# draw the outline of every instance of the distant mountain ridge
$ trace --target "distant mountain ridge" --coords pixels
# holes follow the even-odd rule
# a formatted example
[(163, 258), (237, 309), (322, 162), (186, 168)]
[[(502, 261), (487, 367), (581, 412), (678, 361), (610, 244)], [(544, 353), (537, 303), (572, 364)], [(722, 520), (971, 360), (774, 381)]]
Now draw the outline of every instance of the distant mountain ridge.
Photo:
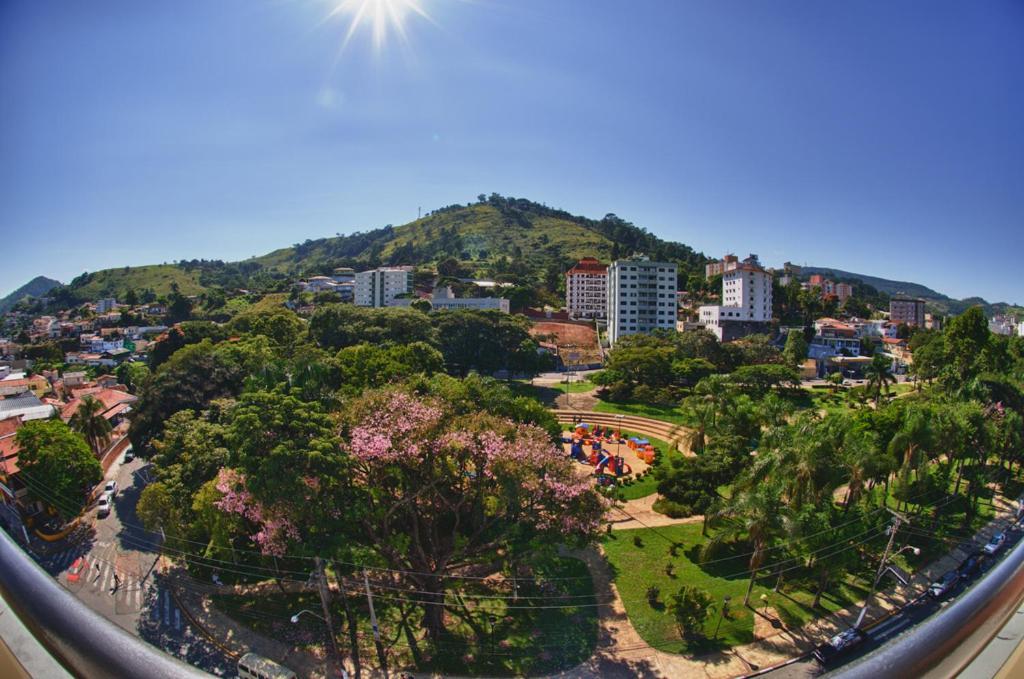
[(61, 285), (60, 281), (48, 278), (44, 276), (37, 276), (2, 299), (0, 299), (0, 314), (5, 313), (10, 310), (19, 302), (26, 297), (40, 297), (44, 296), (51, 290)]
[(804, 266), (801, 275), (821, 274), (839, 281), (859, 281), (891, 296), (900, 295), (924, 299), (935, 310), (943, 314), (958, 314), (973, 306), (980, 305), (984, 308), (987, 314), (1002, 313), (1015, 306), (1005, 302), (990, 303), (981, 297), (971, 297), (960, 300), (955, 299), (921, 284), (905, 281), (899, 281), (846, 271), (830, 267)]

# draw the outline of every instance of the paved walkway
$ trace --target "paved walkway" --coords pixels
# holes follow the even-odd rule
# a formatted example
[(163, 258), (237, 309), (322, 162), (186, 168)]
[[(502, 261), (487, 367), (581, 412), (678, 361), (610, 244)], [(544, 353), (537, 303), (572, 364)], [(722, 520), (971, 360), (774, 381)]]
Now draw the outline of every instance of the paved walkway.
[(609, 519), (613, 530), (622, 530), (668, 526), (672, 525), (698, 523), (703, 522), (703, 514), (680, 518), (673, 518), (655, 511), (652, 506), (660, 496), (656, 493), (647, 496), (622, 503), (622, 508), (616, 507), (609, 512)]
[[(553, 676), (575, 679), (646, 677), (708, 677), (714, 679), (744, 676), (756, 670), (774, 666), (805, 653), (835, 634), (852, 626), (860, 613), (859, 605), (819, 618), (800, 628), (790, 628), (759, 625), (755, 626), (755, 635), (771, 629), (770, 636), (725, 651), (694, 657), (664, 652), (646, 643), (633, 627), (610, 574), (610, 568), (599, 548), (568, 553), (584, 561), (592, 575), (598, 597), (613, 602), (601, 610), (598, 644), (594, 655), (576, 668)], [(881, 591), (873, 599), (864, 620), (869, 624), (887, 617), (923, 592), (942, 573), (956, 566), (969, 554), (959, 547), (917, 572), (907, 587), (894, 587)], [(974, 537), (976, 547), (1013, 517), (1015, 507), (1004, 500), (997, 498), (998, 511), (994, 519)]]

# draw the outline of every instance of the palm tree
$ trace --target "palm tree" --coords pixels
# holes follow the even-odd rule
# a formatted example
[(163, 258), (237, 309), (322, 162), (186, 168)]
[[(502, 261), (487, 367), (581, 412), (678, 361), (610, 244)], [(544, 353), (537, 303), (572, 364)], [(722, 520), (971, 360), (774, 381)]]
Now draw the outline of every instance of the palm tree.
[(873, 398), (876, 407), (878, 406), (882, 393), (889, 394), (889, 383), (895, 384), (896, 380), (891, 371), (891, 365), (889, 360), (883, 354), (875, 354), (872, 359), (871, 363), (865, 367), (864, 372), (866, 380), (866, 390)]
[(741, 492), (731, 498), (708, 519), (708, 526), (716, 533), (702, 548), (702, 559), (711, 559), (726, 543), (745, 541), (750, 545), (751, 550), (749, 562), (750, 580), (743, 604), (748, 605), (757, 574), (766, 561), (771, 546), (787, 529), (786, 512), (777, 490), (763, 484)]
[(707, 431), (715, 425), (717, 410), (717, 406), (713, 400), (706, 397), (693, 396), (686, 399), (681, 406), (686, 419), (692, 423), (693, 427), (685, 431), (682, 436), (691, 450), (698, 454), (702, 454), (706, 448)]
[(82, 399), (77, 409), (70, 419), (69, 423), (72, 429), (83, 435), (95, 454), (99, 454), (102, 449), (110, 442), (111, 424), (103, 417), (103, 413), (106, 408), (102, 402), (90, 395), (86, 395)]
[(900, 473), (904, 484), (908, 482), (912, 471), (919, 473), (923, 462), (923, 457), (922, 453), (931, 448), (934, 440), (934, 430), (931, 422), (933, 414), (930, 409), (922, 406), (916, 406), (909, 409), (905, 412), (902, 425), (889, 442), (888, 448), (889, 452), (901, 459), (900, 466)]

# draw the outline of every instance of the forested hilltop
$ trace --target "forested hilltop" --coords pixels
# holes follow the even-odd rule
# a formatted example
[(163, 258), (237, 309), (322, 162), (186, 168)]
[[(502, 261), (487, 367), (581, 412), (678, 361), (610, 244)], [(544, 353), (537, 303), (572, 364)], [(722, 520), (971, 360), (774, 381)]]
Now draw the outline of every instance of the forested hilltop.
[(492, 278), (533, 289), (541, 300), (560, 294), (564, 271), (582, 256), (596, 256), (603, 261), (639, 254), (679, 263), (681, 281), (701, 281), (707, 257), (684, 244), (664, 240), (612, 213), (595, 220), (521, 198), (479, 195), (477, 202), (441, 207), (406, 225), (382, 227), (328, 238), (312, 239), (246, 261), (186, 260), (169, 264), (118, 268), (83, 274), (52, 293), (59, 305), (71, 305), (107, 296), (124, 297), (130, 289), (142, 298), (166, 295), (176, 286), (184, 295), (205, 295), (219, 289), (233, 291), (240, 288), (257, 292), (285, 292), (296, 278), (330, 273), (340, 265), (363, 269), (384, 265), (412, 265), (433, 269), (444, 261), (451, 275)]

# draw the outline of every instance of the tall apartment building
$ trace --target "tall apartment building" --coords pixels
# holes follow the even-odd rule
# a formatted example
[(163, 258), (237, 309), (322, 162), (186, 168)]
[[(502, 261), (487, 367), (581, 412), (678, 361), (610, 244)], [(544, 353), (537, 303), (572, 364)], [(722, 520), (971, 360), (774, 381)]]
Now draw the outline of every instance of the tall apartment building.
[(566, 272), (566, 307), (570, 318), (579, 319), (605, 318), (607, 311), (607, 291), (608, 267), (594, 258), (588, 257), (582, 259)]
[(380, 268), (362, 272), (355, 273), (354, 300), (356, 305), (367, 307), (381, 307), (396, 306), (395, 300), (398, 295), (412, 292), (412, 272), (410, 268)]
[(100, 314), (106, 313), (117, 310), (118, 306), (117, 302), (115, 298), (101, 298), (96, 303), (96, 312)]
[(925, 300), (902, 297), (893, 297), (890, 302), (890, 322), (896, 325), (903, 324), (914, 327), (925, 327)]
[(739, 261), (735, 255), (727, 254), (721, 260), (708, 263), (705, 267), (705, 275), (707, 280), (717, 275), (723, 274), (727, 271), (734, 269), (738, 265)]
[(772, 275), (762, 267), (756, 255), (751, 255), (723, 274), (722, 283), (722, 306), (700, 306), (698, 313), (698, 322), (715, 334), (720, 341), (730, 341), (750, 334), (767, 332), (772, 318)]
[(631, 334), (649, 332), (656, 329), (675, 329), (677, 313), (676, 309), (677, 265), (673, 263), (653, 262), (645, 258), (615, 261), (607, 269), (607, 296), (608, 337), (610, 344), (614, 345), (620, 337)]

